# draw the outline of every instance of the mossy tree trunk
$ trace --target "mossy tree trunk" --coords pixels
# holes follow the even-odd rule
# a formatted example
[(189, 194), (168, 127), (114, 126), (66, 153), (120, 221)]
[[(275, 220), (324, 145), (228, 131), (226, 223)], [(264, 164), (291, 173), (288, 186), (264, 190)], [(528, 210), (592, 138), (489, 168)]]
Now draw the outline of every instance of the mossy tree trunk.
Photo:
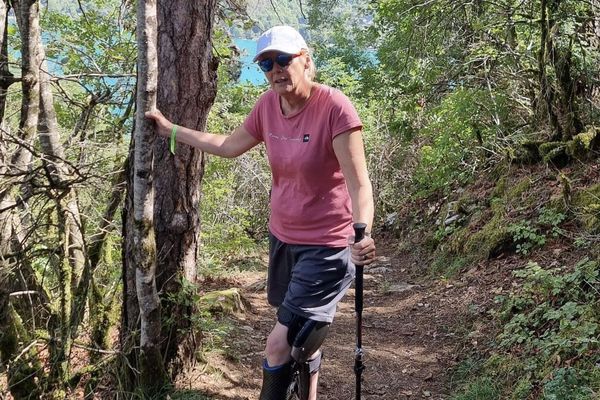
[(42, 368), (37, 353), (36, 343), (27, 332), (10, 303), (10, 292), (6, 289), (10, 286), (4, 276), (0, 275), (0, 328), (0, 360), (7, 373), (7, 380), (9, 391), (15, 400), (27, 399), (31, 400), (40, 398), (42, 391), (40, 386), (42, 373)]
[[(180, 298), (182, 280), (195, 284), (198, 244), (200, 230), (199, 211), (200, 192), (199, 188), (204, 169), (203, 153), (188, 146), (178, 146), (174, 156), (169, 153), (166, 140), (157, 140), (155, 144), (155, 224), (158, 261), (160, 273), (156, 277), (165, 316), (169, 317), (168, 321), (164, 318), (162, 333), (162, 352), (167, 365), (174, 375), (184, 363), (193, 357), (195, 340), (191, 337), (190, 317), (193, 311), (190, 307), (169, 300)], [(212, 30), (216, 8), (216, 0), (203, 0), (191, 2), (186, 0), (158, 0), (158, 17), (159, 21), (158, 46), (159, 71), (158, 106), (168, 118), (180, 125), (200, 130), (205, 130), (208, 114), (216, 95), (216, 79), (217, 59), (213, 56), (212, 41)]]
[[(166, 141), (161, 139), (154, 142), (154, 205), (153, 226), (155, 233), (157, 261), (159, 273), (156, 277), (157, 286), (161, 294), (162, 322), (160, 338), (162, 366), (174, 376), (186, 360), (192, 358), (194, 341), (189, 339), (191, 316), (194, 310), (175, 301), (183, 290), (182, 285), (185, 281), (195, 283), (197, 251), (199, 231), (199, 186), (203, 172), (203, 154), (186, 146), (177, 146), (175, 157), (169, 153)], [(217, 61), (213, 55), (211, 40), (216, 6), (215, 0), (191, 2), (180, 0), (170, 1), (158, 0), (158, 108), (175, 123), (198, 129), (204, 129), (209, 111), (216, 95), (216, 77)], [(136, 202), (132, 183), (139, 173), (132, 167), (129, 173), (129, 188), (124, 209), (123, 222), (125, 242), (123, 248), (123, 304), (121, 328), (121, 344), (124, 349), (129, 349), (142, 339), (139, 323), (143, 306), (141, 297), (135, 292), (136, 268), (132, 256), (137, 249), (130, 238), (132, 232), (140, 228), (133, 217)], [(126, 381), (135, 382), (137, 378), (126, 365)], [(139, 361), (133, 352), (129, 352), (129, 363), (135, 365)], [(138, 109), (143, 109), (142, 105), (138, 104)], [(144, 225), (150, 232), (150, 226)]]
[[(0, 0), (0, 121), (3, 121), (5, 111), (8, 88), (16, 81), (13, 75), (10, 71), (8, 61), (8, 16), (10, 8), (10, 5), (7, 0)], [(0, 154), (4, 154), (1, 151)]]
[[(27, 176), (32, 159), (31, 152), (23, 146), (14, 153), (10, 160), (4, 159), (0, 168), (14, 178), (14, 183), (10, 190), (3, 191), (0, 200), (0, 359), (7, 372), (9, 389), (14, 399), (39, 398), (41, 391), (41, 369), (34, 342), (23, 325), (11, 302), (11, 292), (20, 289), (38, 295), (41, 299), (45, 299), (45, 293), (38, 283), (31, 267), (27, 262), (20, 262), (20, 255), (23, 250), (24, 235), (20, 217), (18, 211), (20, 207), (17, 198), (20, 190), (26, 190), (27, 185), (22, 178)], [(37, 49), (30, 39), (39, 31), (38, 2), (30, 0), (19, 1), (13, 0), (12, 4), (18, 21), (21, 40), (22, 68), (22, 100), (19, 127), (17, 135), (24, 143), (31, 144), (35, 137), (38, 119), (39, 101), (39, 59)], [(2, 42), (0, 46), (4, 53), (0, 62), (5, 62), (6, 19), (7, 3), (3, 0), (0, 8), (2, 23)], [(5, 91), (7, 87), (7, 81), (12, 77), (6, 75), (7, 69), (5, 63), (0, 69), (3, 76), (0, 110), (4, 114)], [(33, 302), (29, 302), (34, 309)]]
[[(564, 38), (560, 41), (557, 40), (558, 36), (564, 34), (558, 14), (562, 0), (540, 0), (540, 48), (538, 56), (538, 77), (540, 88), (538, 106), (540, 113), (547, 121), (553, 132), (551, 141), (567, 141), (584, 129), (583, 124), (579, 116), (576, 102), (575, 83), (571, 70), (572, 64), (572, 39)], [(568, 45), (558, 43), (569, 41)]]
[[(156, 107), (157, 74), (157, 19), (156, 0), (140, 0), (137, 5), (137, 26), (136, 31), (138, 51), (137, 76), (137, 109), (134, 134), (132, 140), (133, 152), (131, 178), (129, 189), (131, 202), (127, 211), (125, 258), (126, 276), (124, 299), (129, 309), (123, 318), (135, 317), (134, 321), (128, 320), (122, 328), (129, 329), (125, 332), (126, 342), (126, 353), (136, 355), (132, 360), (140, 373), (129, 384), (149, 398), (158, 397), (168, 384), (161, 353), (161, 316), (160, 303), (156, 287), (156, 247), (153, 222), (154, 215), (153, 162), (153, 147), (155, 136), (153, 123), (144, 117), (145, 112)], [(131, 309), (133, 303), (138, 303), (138, 310)], [(139, 343), (136, 332), (139, 328)], [(130, 299), (133, 294), (137, 300)], [(139, 326), (136, 315), (139, 316)]]
[[(19, 125), (17, 136), (25, 145), (18, 148), (9, 161), (3, 167), (10, 170), (9, 176), (13, 179), (11, 190), (2, 192), (0, 218), (3, 233), (0, 239), (3, 255), (9, 255), (4, 260), (12, 259), (15, 263), (11, 267), (18, 269), (9, 272), (9, 276), (21, 276), (20, 289), (36, 291), (43, 300), (47, 300), (46, 294), (36, 277), (31, 265), (26, 262), (20, 262), (20, 256), (25, 244), (25, 230), (19, 212), (21, 205), (17, 198), (26, 196), (30, 189), (28, 179), (33, 157), (26, 145), (32, 145), (36, 137), (39, 112), (40, 93), (39, 88), (39, 50), (32, 38), (39, 34), (40, 30), (39, 21), (39, 3), (33, 0), (26, 0), (20, 1), (12, 0), (12, 4), (18, 22), (21, 41), (22, 63), (21, 67), (22, 95)], [(19, 286), (14, 284), (13, 289)]]
[(40, 145), (44, 158), (52, 194), (54, 195), (59, 224), (59, 235), (62, 245), (61, 259), (57, 262), (59, 281), (59, 298), (57, 306), (53, 310), (56, 315), (51, 320), (50, 330), (51, 339), (49, 349), (51, 354), (50, 373), (50, 385), (60, 392), (65, 391), (70, 372), (69, 367), (69, 358), (73, 340), (76, 335), (86, 301), (86, 291), (74, 297), (75, 290), (78, 286), (87, 262), (86, 248), (84, 240), (83, 226), (78, 201), (78, 195), (71, 182), (75, 180), (75, 176), (65, 162), (65, 154), (61, 141), (50, 82), (43, 44), (40, 34), (30, 38), (38, 45), (41, 62), (40, 75), (40, 113), (38, 123), (38, 132)]
[(547, 69), (553, 48), (553, 43), (550, 30), (551, 26), (551, 22), (548, 14), (549, 8), (548, 3), (554, 0), (541, 0), (540, 6), (541, 10), (540, 23), (540, 47), (538, 57), (538, 78), (540, 86), (539, 99), (538, 106), (541, 111), (541, 115), (546, 118), (551, 128), (555, 130), (558, 137), (562, 135), (561, 127), (558, 122), (558, 118), (554, 110), (554, 105), (556, 94), (547, 72)]

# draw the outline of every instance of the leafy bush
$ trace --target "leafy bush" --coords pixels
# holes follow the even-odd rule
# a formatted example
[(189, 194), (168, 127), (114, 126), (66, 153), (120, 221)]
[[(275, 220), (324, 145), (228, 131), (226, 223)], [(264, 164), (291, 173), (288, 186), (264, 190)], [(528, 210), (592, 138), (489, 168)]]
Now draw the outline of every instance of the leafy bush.
[(528, 221), (518, 223), (508, 226), (508, 231), (512, 234), (513, 240), (516, 244), (516, 252), (520, 254), (527, 255), (534, 247), (542, 247), (546, 242), (546, 237), (540, 233), (539, 229), (535, 227)]
[[(201, 231), (202, 261), (204, 269), (213, 272), (222, 267), (224, 262), (233, 257), (253, 251), (257, 241), (266, 236), (267, 227), (270, 180), (267, 163), (260, 149), (249, 152), (233, 160), (209, 156), (205, 168), (203, 180), (201, 210), (202, 232)], [(264, 88), (251, 85), (238, 84), (221, 87), (208, 119), (208, 131), (218, 133), (227, 134), (241, 124)]]
[[(529, 398), (535, 392), (542, 393), (543, 399), (592, 399), (599, 386), (600, 380), (596, 368), (600, 329), (600, 314), (597, 309), (600, 302), (600, 264), (585, 258), (576, 264), (572, 270), (565, 267), (545, 268), (534, 262), (528, 263), (526, 267), (513, 273), (523, 282), (520, 290), (506, 297), (500, 297), (496, 300), (501, 303), (501, 309), (495, 315), (504, 326), (497, 340), (496, 350), (482, 369), (477, 382), (485, 382), (485, 378), (494, 377), (502, 395), (498, 398), (522, 399)], [(521, 393), (515, 398), (515, 392)]]
[(458, 88), (446, 96), (437, 107), (433, 107), (427, 112), (425, 125), (421, 132), (426, 141), (421, 148), (419, 165), (414, 176), (414, 181), (425, 194), (438, 190), (448, 190), (452, 184), (463, 184), (470, 181), (481, 162), (482, 153), (480, 147), (494, 138), (495, 133), (492, 125), (486, 122), (490, 117), (488, 110), (490, 99), (486, 92), (469, 89)]

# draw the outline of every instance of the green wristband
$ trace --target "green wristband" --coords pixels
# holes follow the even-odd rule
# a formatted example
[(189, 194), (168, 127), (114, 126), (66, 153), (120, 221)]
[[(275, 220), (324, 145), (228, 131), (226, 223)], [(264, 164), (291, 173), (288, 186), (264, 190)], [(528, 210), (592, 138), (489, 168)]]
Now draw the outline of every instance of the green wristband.
[(169, 147), (170, 152), (174, 155), (175, 154), (176, 142), (176, 134), (177, 128), (178, 126), (174, 124), (172, 129), (170, 138)]

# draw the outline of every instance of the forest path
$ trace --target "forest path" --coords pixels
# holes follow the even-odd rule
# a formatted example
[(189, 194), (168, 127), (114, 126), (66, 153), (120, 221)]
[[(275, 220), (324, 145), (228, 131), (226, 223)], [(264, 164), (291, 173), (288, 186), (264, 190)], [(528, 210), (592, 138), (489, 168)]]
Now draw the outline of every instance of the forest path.
[[(460, 281), (436, 280), (422, 275), (426, 269), (415, 256), (386, 254), (382, 249), (377, 263), (365, 269), (365, 281), (363, 321), (363, 349), (365, 354), (362, 395), (363, 400), (447, 399), (450, 380), (450, 369), (464, 346), (477, 345), (478, 330), (471, 332), (471, 316), (478, 313), (475, 301), (480, 296), (467, 273)], [(264, 271), (242, 273), (223, 287), (240, 286), (243, 295), (251, 304), (250, 310), (234, 318), (235, 329), (226, 338), (228, 349), (224, 352), (209, 352), (204, 355), (204, 363), (193, 368), (180, 379), (177, 386), (188, 393), (205, 393), (210, 399), (257, 400), (260, 392), (262, 351), (267, 336), (274, 322), (274, 309), (267, 304), (265, 290), (256, 290), (264, 281)], [(354, 355), (356, 335), (356, 323), (354, 311), (354, 288), (351, 288), (339, 306), (336, 318), (323, 347), (325, 358), (322, 366), (319, 385), (319, 400), (352, 400), (355, 392)], [(470, 333), (472, 343), (464, 343), (465, 333)]]

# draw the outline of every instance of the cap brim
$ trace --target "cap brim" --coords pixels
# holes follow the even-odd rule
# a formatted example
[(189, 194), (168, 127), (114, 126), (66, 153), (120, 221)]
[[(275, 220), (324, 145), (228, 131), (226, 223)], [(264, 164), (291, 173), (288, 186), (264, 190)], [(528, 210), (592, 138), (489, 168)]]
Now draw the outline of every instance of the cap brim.
[(269, 46), (257, 53), (253, 59), (253, 62), (256, 62), (259, 57), (263, 54), (270, 51), (276, 51), (281, 53), (290, 54), (297, 54), (297, 53), (302, 50), (294, 51), (290, 52), (289, 49), (283, 49), (279, 46), (274, 45), (276, 46)]

